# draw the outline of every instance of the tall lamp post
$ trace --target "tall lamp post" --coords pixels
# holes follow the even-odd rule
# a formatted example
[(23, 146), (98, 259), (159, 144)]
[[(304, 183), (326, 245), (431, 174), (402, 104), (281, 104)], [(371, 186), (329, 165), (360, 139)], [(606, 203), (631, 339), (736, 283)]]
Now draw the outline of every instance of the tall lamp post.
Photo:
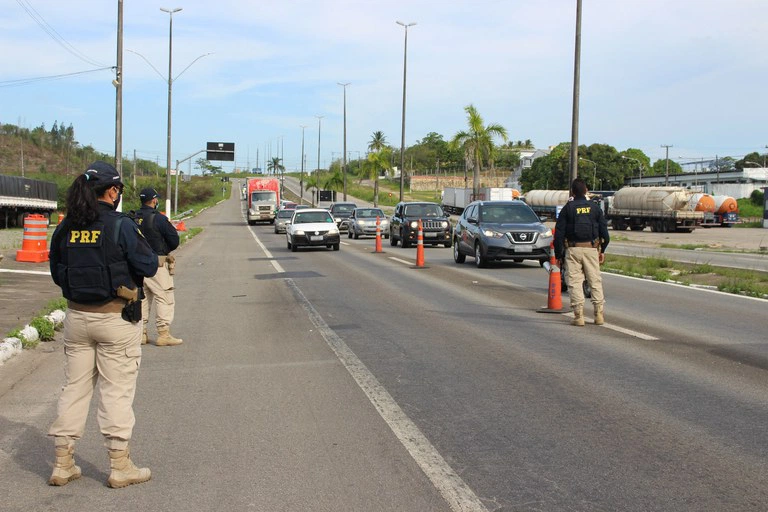
[(171, 212), (171, 180), (170, 176), (171, 168), (171, 148), (172, 118), (171, 114), (172, 110), (172, 28), (173, 13), (181, 12), (182, 8), (177, 8), (169, 9), (160, 7), (160, 10), (169, 14), (169, 56), (168, 79), (167, 126), (167, 161), (166, 184), (166, 205), (165, 210), (170, 218)]
[(407, 51), (407, 41), (408, 27), (416, 25), (416, 22), (404, 23), (400, 21), (396, 21), (396, 23), (405, 28), (404, 49), (403, 84), (402, 118), (401, 135), (401, 147), (400, 170), (400, 186), (399, 199), (402, 203), (404, 195), (404, 170), (405, 134), (405, 124), (406, 102)]
[(570, 182), (578, 177), (578, 136), (579, 114), (580, 78), (581, 28), (582, 6), (582, 0), (577, 0), (575, 40), (574, 72), (573, 93), (572, 118), (572, 130), (570, 154)]
[(639, 174), (640, 186), (642, 186), (642, 179), (643, 163), (639, 160), (634, 158), (621, 155), (621, 158), (627, 160), (631, 160), (636, 161), (639, 167)]
[(343, 96), (344, 100), (343, 101), (343, 157), (342, 169), (343, 181), (343, 200), (346, 201), (347, 199), (347, 158), (346, 160), (347, 148), (346, 113), (346, 87), (351, 83), (336, 83), (341, 86), (342, 86), (344, 91)]
[(321, 127), (321, 119), (325, 116), (315, 116), (318, 120), (318, 140), (317, 161), (316, 178), (317, 202), (319, 205), (320, 199), (320, 165)]
[(597, 189), (596, 180), (596, 173), (597, 165), (595, 162), (585, 158), (581, 157), (579, 157), (579, 161), (580, 160), (591, 163), (593, 166), (593, 180), (592, 189), (595, 190)]
[(303, 204), (303, 192), (304, 188), (303, 184), (304, 182), (305, 163), (304, 142), (304, 132), (307, 125), (301, 125), (302, 132), (301, 155), (301, 163), (300, 186), (300, 204)]

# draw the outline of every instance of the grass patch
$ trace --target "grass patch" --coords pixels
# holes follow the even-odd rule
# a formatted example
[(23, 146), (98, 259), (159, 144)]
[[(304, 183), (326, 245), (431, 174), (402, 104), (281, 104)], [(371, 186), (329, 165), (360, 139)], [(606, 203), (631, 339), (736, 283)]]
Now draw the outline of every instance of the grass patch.
[(768, 273), (764, 272), (715, 266), (708, 264), (692, 264), (677, 262), (664, 258), (640, 258), (608, 254), (602, 269), (606, 272), (653, 279), (659, 281), (673, 281), (688, 285), (710, 286), (724, 292), (763, 298), (768, 298)]
[(193, 227), (191, 228), (187, 228), (187, 232), (180, 233), (180, 245), (182, 245), (190, 240), (195, 236), (202, 232), (204, 228), (198, 227)]

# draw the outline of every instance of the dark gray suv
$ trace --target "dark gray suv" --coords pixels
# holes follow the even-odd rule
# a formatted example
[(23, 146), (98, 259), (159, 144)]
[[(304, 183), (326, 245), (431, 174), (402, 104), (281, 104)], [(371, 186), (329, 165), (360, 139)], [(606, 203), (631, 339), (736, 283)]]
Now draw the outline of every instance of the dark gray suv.
[(553, 239), (552, 230), (544, 225), (534, 211), (524, 201), (515, 200), (511, 201), (476, 201), (467, 206), (454, 228), (454, 259), (456, 263), (463, 263), (467, 256), (473, 256), (478, 267), (485, 267), (490, 261), (507, 259), (519, 262), (529, 259), (536, 260), (542, 264), (549, 259), (550, 245)]
[(418, 230), (418, 221), (422, 220), (423, 245), (433, 245), (442, 244), (447, 248), (451, 246), (452, 234), (450, 219), (437, 203), (427, 202), (401, 202), (396, 205), (389, 224), (389, 237), (391, 246), (396, 246), (399, 240), (403, 248), (417, 244)]

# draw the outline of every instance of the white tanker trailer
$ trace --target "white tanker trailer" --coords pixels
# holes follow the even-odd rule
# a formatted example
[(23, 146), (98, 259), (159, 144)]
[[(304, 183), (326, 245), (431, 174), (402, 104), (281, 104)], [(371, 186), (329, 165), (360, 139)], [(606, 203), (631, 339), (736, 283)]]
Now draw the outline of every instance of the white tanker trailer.
[(696, 211), (697, 201), (692, 206), (693, 192), (680, 187), (624, 187), (616, 192), (610, 199), (607, 216), (614, 230), (625, 230), (629, 228), (634, 231), (640, 231), (649, 226), (653, 232), (671, 232), (676, 231), (689, 232), (701, 225), (704, 218), (704, 211)]
[(522, 198), (534, 211), (538, 215), (548, 217), (552, 219), (556, 217), (558, 207), (562, 207), (568, 202), (570, 195), (569, 190), (548, 190), (540, 189), (538, 190), (532, 190), (525, 193)]

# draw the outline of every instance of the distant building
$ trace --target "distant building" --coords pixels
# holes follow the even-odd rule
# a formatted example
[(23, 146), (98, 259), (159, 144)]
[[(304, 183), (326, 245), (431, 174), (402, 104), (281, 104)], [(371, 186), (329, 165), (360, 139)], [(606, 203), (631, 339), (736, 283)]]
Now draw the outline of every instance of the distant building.
[(666, 175), (660, 175), (626, 178), (624, 184), (628, 186), (679, 186), (687, 188), (712, 195), (726, 195), (737, 199), (749, 197), (754, 190), (760, 190), (764, 187), (768, 187), (768, 168), (746, 168), (739, 170), (719, 172), (706, 169), (702, 171), (670, 174), (667, 180)]

